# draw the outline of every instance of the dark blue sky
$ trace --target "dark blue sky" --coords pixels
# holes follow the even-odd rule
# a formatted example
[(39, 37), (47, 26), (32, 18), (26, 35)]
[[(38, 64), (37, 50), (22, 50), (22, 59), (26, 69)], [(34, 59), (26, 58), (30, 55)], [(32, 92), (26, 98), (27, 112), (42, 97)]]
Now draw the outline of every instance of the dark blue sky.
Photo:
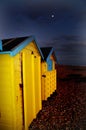
[(17, 0), (13, 1), (9, 0), (5, 1), (5, 3), (4, 0), (0, 3), (0, 37), (1, 39), (21, 36), (25, 36), (34, 35), (36, 38), (40, 47), (43, 46), (50, 46), (54, 47), (58, 62), (61, 64), (80, 65), (86, 65), (86, 16), (86, 1), (84, 0), (33, 0), (29, 2), (27, 1), (29, 0)]

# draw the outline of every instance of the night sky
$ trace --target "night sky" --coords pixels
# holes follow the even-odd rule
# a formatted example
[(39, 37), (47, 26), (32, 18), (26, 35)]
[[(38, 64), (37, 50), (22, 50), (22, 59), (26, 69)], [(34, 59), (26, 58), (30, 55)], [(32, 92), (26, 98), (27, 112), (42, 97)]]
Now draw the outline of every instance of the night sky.
[(27, 36), (34, 35), (40, 47), (47, 46), (51, 46), (54, 48), (58, 63), (60, 64), (75, 65), (86, 65), (86, 0), (30, 0), (32, 1), (26, 0), (12, 0), (14, 1), (9, 0), (5, 1), (4, 0), (1, 2), (0, 0), (0, 39), (16, 37)]

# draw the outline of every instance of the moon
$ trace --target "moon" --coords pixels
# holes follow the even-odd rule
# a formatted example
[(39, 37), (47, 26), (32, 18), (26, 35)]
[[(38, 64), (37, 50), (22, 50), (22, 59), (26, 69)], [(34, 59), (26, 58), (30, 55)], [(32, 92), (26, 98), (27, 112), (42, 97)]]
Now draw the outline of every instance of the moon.
[(51, 16), (53, 19), (55, 17), (53, 13)]

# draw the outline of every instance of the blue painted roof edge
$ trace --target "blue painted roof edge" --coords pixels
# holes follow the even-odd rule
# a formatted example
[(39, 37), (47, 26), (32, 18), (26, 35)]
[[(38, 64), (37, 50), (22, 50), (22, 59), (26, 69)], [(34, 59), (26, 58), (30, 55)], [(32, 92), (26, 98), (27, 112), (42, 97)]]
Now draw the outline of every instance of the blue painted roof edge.
[(17, 46), (11, 51), (4, 51), (0, 52), (0, 54), (11, 54), (9, 55), (14, 56), (19, 52), (29, 43), (33, 40), (33, 37), (30, 37), (28, 38), (22, 42), (21, 43), (21, 44)]
[(46, 57), (46, 61), (47, 63), (49, 59), (54, 50), (53, 47), (52, 48), (47, 58)]
[[(34, 40), (38, 49), (40, 54), (43, 59), (44, 59), (44, 57), (41, 51), (39, 46), (38, 45), (36, 40), (34, 36), (30, 36), (32, 37), (29, 37), (25, 40), (22, 42), (21, 43), (21, 44), (17, 46), (11, 51), (4, 51), (0, 52), (0, 54), (11, 54), (9, 55), (14, 56), (18, 53), (27, 45), (32, 41)], [(0, 48), (1, 46), (1, 50), (2, 48), (2, 41), (0, 39), (1, 43), (0, 46), (1, 45)]]
[(2, 52), (2, 41), (0, 39), (0, 49)]
[(34, 36), (34, 39), (36, 43), (36, 45), (40, 53), (42, 58), (44, 59), (43, 53), (42, 52), (39, 46), (38, 45), (37, 41)]
[(20, 45), (19, 45), (9, 53), (11, 54), (9, 55), (14, 56), (18, 53), (27, 45), (33, 40), (34, 40), (33, 37), (30, 37), (28, 38), (22, 42), (21, 43)]
[(0, 52), (0, 54), (10, 54), (12, 52), (10, 51), (4, 51)]

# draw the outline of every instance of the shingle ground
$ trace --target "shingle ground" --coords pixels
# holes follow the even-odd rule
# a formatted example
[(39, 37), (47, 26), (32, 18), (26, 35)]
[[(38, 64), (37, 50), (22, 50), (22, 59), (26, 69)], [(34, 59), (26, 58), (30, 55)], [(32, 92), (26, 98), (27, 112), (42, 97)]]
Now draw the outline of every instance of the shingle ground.
[(52, 94), (50, 98), (47, 99), (47, 101), (43, 101), (43, 105), (42, 109), (38, 114), (36, 118), (36, 119), (33, 120), (29, 127), (29, 130), (86, 130), (86, 80), (76, 80), (75, 77), (71, 79), (61, 80), (59, 78), (59, 86), (57, 86), (57, 91)]

